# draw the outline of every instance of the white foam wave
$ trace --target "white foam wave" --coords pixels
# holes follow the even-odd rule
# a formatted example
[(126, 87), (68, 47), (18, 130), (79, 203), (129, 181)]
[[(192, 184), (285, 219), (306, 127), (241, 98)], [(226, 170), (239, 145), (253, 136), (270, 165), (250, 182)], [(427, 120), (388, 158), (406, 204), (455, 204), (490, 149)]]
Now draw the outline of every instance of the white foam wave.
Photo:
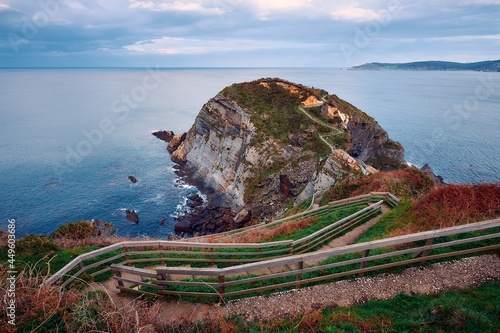
[(163, 204), (165, 201), (165, 194), (163, 193), (157, 193), (154, 197), (146, 199), (144, 202), (146, 203), (150, 203), (150, 202), (154, 203), (158, 205)]

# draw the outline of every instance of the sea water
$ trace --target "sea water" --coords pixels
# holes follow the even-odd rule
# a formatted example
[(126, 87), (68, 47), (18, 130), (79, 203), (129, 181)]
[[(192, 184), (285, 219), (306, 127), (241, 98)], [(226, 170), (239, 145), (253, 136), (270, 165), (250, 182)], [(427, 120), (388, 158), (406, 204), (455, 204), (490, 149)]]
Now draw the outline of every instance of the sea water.
[[(112, 222), (120, 235), (138, 236), (145, 235), (162, 238), (172, 233), (175, 216), (186, 211), (186, 197), (197, 192), (196, 188), (187, 185), (177, 176), (164, 143), (151, 135), (154, 130), (167, 129), (181, 134), (189, 129), (202, 105), (228, 84), (266, 77), (279, 77), (299, 83), (324, 89), (346, 100), (375, 118), (394, 140), (401, 142), (405, 148), (407, 161), (420, 166), (427, 162), (448, 182), (500, 181), (499, 125), (500, 121), (500, 73), (458, 72), (354, 71), (335, 69), (151, 69), (0, 69), (0, 216), (1, 226), (6, 226), (9, 218), (16, 218), (18, 238), (27, 233), (49, 234), (62, 224), (79, 220), (99, 219)], [(126, 221), (125, 209), (135, 210), (141, 219), (138, 224)], [(128, 179), (130, 175), (139, 179), (135, 185)]]

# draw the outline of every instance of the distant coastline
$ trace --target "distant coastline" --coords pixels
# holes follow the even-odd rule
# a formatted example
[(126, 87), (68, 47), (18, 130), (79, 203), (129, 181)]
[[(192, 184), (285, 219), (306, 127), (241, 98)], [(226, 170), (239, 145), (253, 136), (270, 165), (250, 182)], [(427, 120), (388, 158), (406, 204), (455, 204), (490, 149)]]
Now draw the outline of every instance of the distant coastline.
[(500, 60), (493, 60), (491, 61), (485, 61), (469, 63), (463, 63), (443, 61), (426, 61), (403, 63), (382, 63), (374, 62), (352, 67), (348, 70), (401, 70), (424, 71), (472, 71), (495, 72), (500, 72)]

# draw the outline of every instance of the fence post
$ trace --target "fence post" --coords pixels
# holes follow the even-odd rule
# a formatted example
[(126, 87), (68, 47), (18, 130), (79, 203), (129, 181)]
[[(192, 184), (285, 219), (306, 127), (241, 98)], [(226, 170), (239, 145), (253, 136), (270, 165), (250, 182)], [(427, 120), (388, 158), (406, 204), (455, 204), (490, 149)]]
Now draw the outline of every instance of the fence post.
[(296, 288), (299, 289), (301, 288), (302, 272), (304, 263), (302, 262), (304, 261), (300, 261), (299, 263), (298, 261), (298, 271), (299, 271), (297, 275), (297, 281)]
[(128, 248), (126, 247), (124, 247), (125, 257), (126, 261), (125, 263), (126, 265), (130, 264), (128, 262), (130, 258), (128, 254), (127, 255), (128, 251)]
[[(222, 301), (224, 302), (225, 296), (224, 298), (225, 292), (225, 287), (224, 285), (220, 285), (218, 289), (219, 295)], [(224, 284), (225, 282), (225, 276), (223, 275), (219, 276), (218, 277), (218, 283), (220, 284)]]
[[(156, 271), (157, 275), (157, 281), (167, 281), (168, 278), (168, 274), (160, 273), (157, 272), (159, 271)], [(163, 283), (162, 290), (166, 290), (168, 289), (168, 285)]]
[[(414, 252), (413, 257), (414, 258), (420, 257), (418, 256), (424, 257), (428, 256), (430, 252), (430, 249), (428, 249), (418, 252)], [(430, 238), (429, 237), (426, 241), (425, 246), (431, 246), (433, 243), (434, 237)]]
[(117, 281), (119, 287), (124, 287), (124, 284), (122, 280), (121, 279), (122, 276), (120, 271), (119, 270), (115, 270), (115, 276), (118, 278)]
[(83, 271), (84, 267), (85, 267), (82, 261), (79, 261), (79, 263), (80, 271), (81, 269), (82, 271), (83, 269), (82, 274), (86, 274), (87, 272), (88, 271), (84, 270)]
[(165, 265), (164, 255), (162, 251), (163, 251), (163, 245), (162, 247), (161, 243), (158, 244), (158, 249), (160, 252), (160, 259), (161, 259), (160, 261), (162, 265)]
[[(362, 269), (366, 268), (367, 262), (367, 260), (363, 260), (360, 265), (360, 269)], [(367, 258), (369, 255), (370, 249), (366, 249), (368, 250), (364, 250), (363, 254), (363, 258)], [(363, 277), (365, 274), (366, 273), (363, 272), (359, 273), (359, 277)]]
[[(431, 246), (433, 243), (434, 237), (427, 239), (425, 246)], [(427, 249), (423, 251), (422, 256), (423, 257), (425, 257), (429, 255), (430, 251), (430, 249)]]

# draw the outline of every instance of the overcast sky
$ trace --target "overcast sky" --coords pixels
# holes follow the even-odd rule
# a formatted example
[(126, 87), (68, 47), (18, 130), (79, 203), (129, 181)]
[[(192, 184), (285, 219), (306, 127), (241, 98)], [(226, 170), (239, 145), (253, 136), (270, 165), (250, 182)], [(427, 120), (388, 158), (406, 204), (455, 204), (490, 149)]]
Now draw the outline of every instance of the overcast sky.
[(0, 67), (109, 67), (145, 67), (150, 66), (173, 67), (348, 67), (368, 62), (406, 62), (422, 60), (443, 60), (465, 62), (500, 59), (500, 0), (368, 0), (362, 1), (340, 0), (92, 0), (0, 0)]

